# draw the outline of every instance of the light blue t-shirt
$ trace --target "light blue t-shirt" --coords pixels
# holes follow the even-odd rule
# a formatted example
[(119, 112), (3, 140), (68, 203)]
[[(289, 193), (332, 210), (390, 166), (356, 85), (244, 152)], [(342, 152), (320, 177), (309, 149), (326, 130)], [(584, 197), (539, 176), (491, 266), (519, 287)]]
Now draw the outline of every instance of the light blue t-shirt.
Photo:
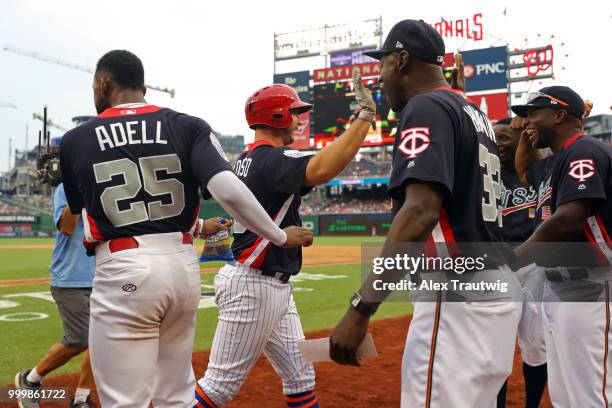
[[(88, 257), (83, 243), (84, 231), (83, 220), (80, 218), (72, 235), (67, 236), (58, 231), (56, 234), (55, 244), (52, 254), (52, 262), (50, 267), (51, 279), (51, 286), (58, 287), (73, 287), (83, 288), (92, 287), (92, 283), (95, 270), (95, 257)], [(53, 205), (54, 211), (54, 222), (56, 227), (67, 204), (67, 201), (64, 190), (63, 184), (59, 184), (55, 192)]]

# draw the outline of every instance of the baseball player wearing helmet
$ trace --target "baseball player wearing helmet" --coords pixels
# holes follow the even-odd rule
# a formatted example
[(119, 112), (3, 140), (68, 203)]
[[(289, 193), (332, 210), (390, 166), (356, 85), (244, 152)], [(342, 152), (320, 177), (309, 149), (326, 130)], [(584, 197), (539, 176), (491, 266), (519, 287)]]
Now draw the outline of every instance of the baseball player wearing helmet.
[(145, 103), (144, 68), (138, 57), (127, 51), (115, 50), (107, 53), (98, 61), (93, 83), (94, 100), (98, 116), (68, 132), (62, 140), (60, 162), (68, 205), (73, 215), (82, 212), (86, 248), (97, 257), (92, 291), (89, 342), (91, 362), (102, 407), (148, 407), (151, 402), (157, 407), (194, 406), (195, 377), (191, 365), (196, 313), (201, 293), (200, 269), (197, 254), (192, 244), (194, 236), (200, 236), (198, 216), (200, 196), (198, 190), (207, 198), (214, 197), (231, 215), (275, 245), (291, 247), (312, 243), (312, 233), (299, 227), (279, 228), (270, 218), (249, 190), (235, 175), (209, 125), (201, 119)]
[[(512, 110), (525, 120), (517, 152), (516, 167), (522, 182), (538, 189), (538, 198), (535, 217), (537, 227), (529, 239), (515, 250), (519, 265), (526, 265), (534, 262), (543, 267), (545, 279), (542, 308), (545, 334), (549, 393), (554, 407), (607, 407), (612, 396), (612, 385), (608, 375), (611, 366), (610, 347), (610, 289), (612, 257), (610, 233), (612, 229), (612, 148), (604, 142), (583, 134), (583, 117), (585, 113), (585, 103), (575, 91), (565, 86), (550, 86), (529, 95), (526, 104), (513, 106)], [(537, 149), (550, 148), (554, 155), (537, 160)]]
[[(301, 248), (287, 249), (270, 246), (269, 241), (250, 228), (236, 224), (232, 248), (236, 261), (225, 265), (215, 278), (215, 297), (220, 313), (206, 373), (198, 382), (195, 392), (199, 407), (212, 408), (224, 406), (234, 398), (261, 354), (265, 354), (282, 380), (286, 402), (289, 407), (319, 407), (315, 389), (315, 375), (313, 366), (303, 360), (297, 344), (304, 336), (296, 305), (293, 299), (290, 277), (300, 272), (302, 257)], [(271, 85), (256, 91), (246, 102), (245, 113), (248, 124), (255, 132), (255, 140), (239, 157), (233, 168), (278, 226), (301, 225), (298, 211), (302, 196), (308, 193), (314, 186), (328, 182), (338, 175), (355, 156), (362, 144), (375, 117), (375, 104), (368, 89), (364, 87), (359, 73), (355, 71), (353, 76), (355, 96), (359, 111), (351, 126), (338, 138), (315, 155), (305, 153), (286, 147), (293, 142), (293, 133), (298, 125), (298, 115), (311, 109), (312, 105), (301, 101), (294, 89), (285, 85)]]
[[(393, 221), (381, 254), (384, 259), (402, 254), (419, 258), (423, 252), (435, 252), (432, 256), (447, 259), (459, 251), (463, 257), (483, 257), (483, 252), (473, 243), (489, 243), (484, 269), (461, 275), (453, 274), (453, 278), (498, 280), (507, 284), (508, 292), (490, 292), (481, 299), (453, 300), (454, 293), (440, 290), (413, 294), (414, 310), (408, 333), (402, 365), (401, 407), (455, 407), (488, 408), (495, 405), (497, 394), (512, 369), (516, 333), (520, 315), (520, 305), (514, 301), (519, 284), (506, 264), (512, 260), (512, 251), (501, 240), (500, 216), (500, 168), (495, 135), (486, 115), (467, 100), (463, 94), (450, 88), (441, 69), (445, 53), (443, 40), (435, 29), (421, 20), (402, 20), (391, 29), (381, 50), (365, 53), (382, 61), (381, 77), (385, 96), (394, 112), (401, 112), (393, 154), (393, 166), (389, 183), (389, 194), (393, 199)], [(376, 289), (375, 282), (398, 282), (406, 277), (406, 269), (385, 269), (381, 274), (371, 273), (351, 300), (349, 309), (334, 330), (330, 339), (330, 358), (341, 364), (360, 365), (357, 350), (367, 332), (370, 317), (390, 292)], [(427, 275), (419, 270), (409, 276), (413, 282), (427, 280)]]

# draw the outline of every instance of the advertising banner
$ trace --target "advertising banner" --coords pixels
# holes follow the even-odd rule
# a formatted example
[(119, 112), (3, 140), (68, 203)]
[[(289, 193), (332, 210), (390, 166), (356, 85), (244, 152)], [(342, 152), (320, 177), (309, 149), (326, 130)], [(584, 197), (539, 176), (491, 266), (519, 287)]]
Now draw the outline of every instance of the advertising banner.
[(392, 218), (390, 213), (372, 213), (370, 214), (323, 214), (319, 216), (319, 229), (320, 235), (345, 236), (382, 236), (387, 235), (390, 227)]
[(313, 235), (318, 236), (319, 234), (319, 215), (302, 215), (300, 216), (302, 223), (302, 227), (306, 228), (312, 231)]
[(300, 71), (298, 72), (287, 73), (281, 74), (275, 74), (272, 81), (276, 84), (283, 84), (288, 85), (295, 89), (299, 96), (301, 100), (305, 102), (310, 103), (310, 89), (309, 85), (310, 79), (310, 71)]
[[(507, 65), (508, 51), (506, 46), (474, 50), (462, 52), (464, 64), (464, 71), (466, 79), (466, 88), (467, 92), (474, 92), (488, 90), (503, 89), (507, 88)], [(444, 66), (448, 68), (452, 67), (454, 63), (453, 54), (449, 53), (445, 55)]]
[(353, 65), (349, 65), (329, 68), (317, 69), (313, 71), (313, 79), (315, 83), (345, 80), (352, 78), (353, 69), (358, 68), (363, 78), (380, 75), (380, 62), (376, 61), (375, 62)]
[(495, 121), (499, 120), (508, 116), (508, 92), (499, 92), (501, 93), (477, 94), (468, 94), (467, 96), (470, 101), (480, 108), (480, 110), (487, 114), (490, 120)]
[(331, 67), (336, 67), (340, 66), (353, 65), (367, 63), (373, 63), (377, 61), (363, 54), (363, 53), (371, 48), (363, 48), (361, 49), (347, 50), (343, 50), (330, 53), (330, 63)]

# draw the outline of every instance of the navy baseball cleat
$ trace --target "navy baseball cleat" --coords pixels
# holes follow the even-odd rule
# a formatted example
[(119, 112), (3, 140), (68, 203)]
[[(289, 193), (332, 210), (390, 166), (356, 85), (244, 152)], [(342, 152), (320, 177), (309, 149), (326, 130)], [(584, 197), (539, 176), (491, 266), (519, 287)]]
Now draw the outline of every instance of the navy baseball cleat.
[[(29, 369), (22, 372), (17, 373), (15, 377), (15, 387), (20, 390), (31, 390), (35, 392), (40, 390), (40, 383), (31, 383), (27, 381), (27, 376), (31, 370)], [(18, 408), (39, 408), (39, 399), (37, 396), (32, 398), (18, 398)]]

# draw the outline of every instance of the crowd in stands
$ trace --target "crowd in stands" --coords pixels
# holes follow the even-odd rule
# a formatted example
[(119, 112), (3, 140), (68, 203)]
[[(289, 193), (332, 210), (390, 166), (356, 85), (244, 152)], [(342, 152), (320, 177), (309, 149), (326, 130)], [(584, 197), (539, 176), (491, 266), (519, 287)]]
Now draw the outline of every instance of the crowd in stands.
[(312, 198), (304, 200), (300, 208), (300, 214), (305, 215), (328, 213), (385, 213), (391, 211), (391, 205), (389, 199), (375, 198), (352, 198), (345, 196), (340, 196), (321, 199)]
[(27, 211), (23, 209), (9, 204), (4, 202), (0, 202), (0, 215), (30, 215), (30, 212)]
[(352, 161), (342, 172), (337, 178), (357, 178), (379, 176), (388, 176), (391, 168), (391, 161), (373, 161), (365, 159), (362, 159), (358, 161)]
[(30, 194), (32, 195), (19, 197), (20, 196), (12, 196), (11, 199), (18, 201), (31, 206), (39, 208), (46, 211), (51, 211), (53, 203), (52, 202), (53, 199), (52, 196), (47, 196), (40, 194)]

